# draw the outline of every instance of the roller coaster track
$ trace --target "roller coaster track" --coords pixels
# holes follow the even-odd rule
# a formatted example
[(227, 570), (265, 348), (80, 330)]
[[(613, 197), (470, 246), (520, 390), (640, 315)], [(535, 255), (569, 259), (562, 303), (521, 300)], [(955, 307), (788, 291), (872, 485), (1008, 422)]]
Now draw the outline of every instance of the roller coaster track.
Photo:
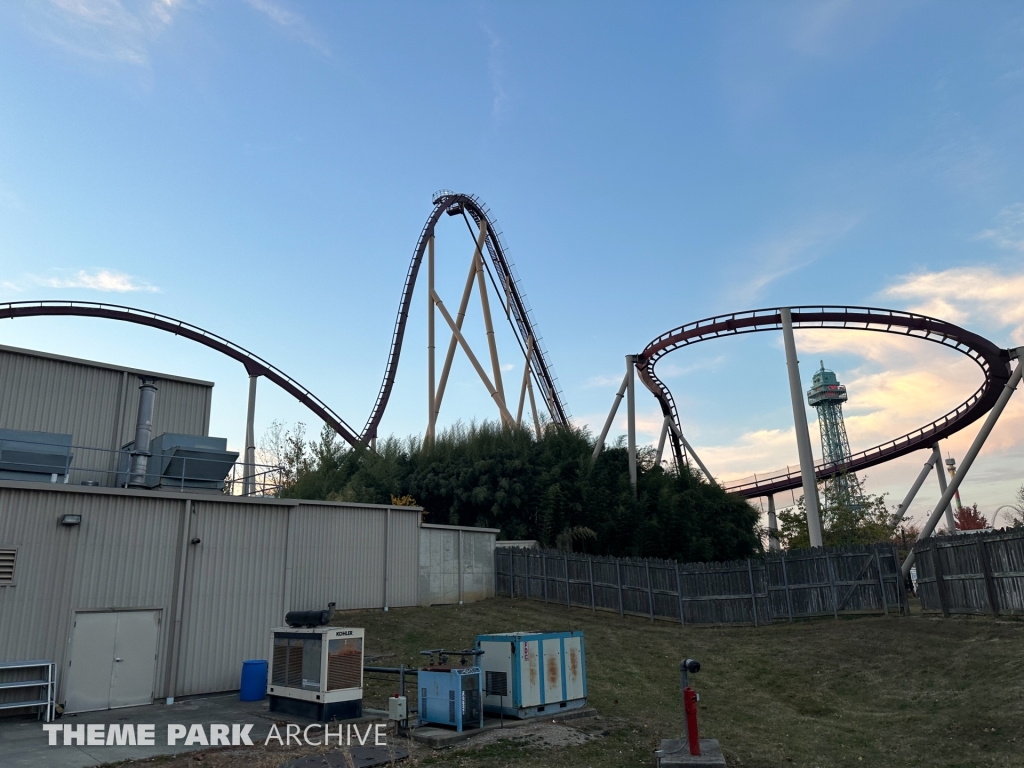
[[(856, 472), (931, 445), (976, 421), (992, 408), (1010, 376), (1010, 353), (978, 335), (950, 323), (922, 315), (895, 310), (864, 307), (803, 306), (791, 308), (794, 328), (822, 328), (871, 331), (912, 337), (940, 344), (960, 352), (973, 360), (984, 373), (984, 382), (970, 397), (955, 409), (914, 431), (855, 454), (846, 463), (815, 466), (816, 477), (822, 480), (847, 472)], [(782, 329), (780, 307), (711, 317), (670, 330), (652, 341), (638, 357), (636, 364), (639, 377), (657, 399), (664, 415), (682, 428), (671, 391), (655, 374), (656, 363), (671, 351), (715, 338)], [(800, 487), (802, 483), (799, 467), (794, 469), (723, 485), (726, 491), (751, 498)], [(673, 450), (680, 466), (685, 461), (681, 440), (670, 430)]]
[(534, 340), (532, 363), (534, 377), (554, 422), (567, 425), (569, 417), (546, 353), (542, 345), (513, 265), (489, 211), (475, 196), (443, 192), (434, 196), (434, 208), (420, 235), (406, 277), (384, 377), (376, 402), (364, 429), (359, 434), (322, 400), (291, 377), (265, 360), (233, 342), (189, 323), (163, 315), (127, 306), (105, 303), (49, 300), (0, 303), (0, 319), (52, 316), (92, 317), (134, 323), (167, 332), (201, 344), (242, 363), (249, 375), (264, 376), (291, 395), (332, 428), (350, 445), (357, 446), (375, 438), (394, 384), (416, 279), (427, 243), (441, 214), (447, 211), (466, 212), (478, 224), (485, 220), (488, 229), (487, 250), (504, 289), (508, 303), (510, 323), (525, 354), (525, 342), (532, 336)]
[(486, 248), (497, 277), (491, 274), (492, 283), (499, 295), (505, 294), (509, 309), (509, 320), (525, 358), (527, 339), (534, 338), (534, 350), (532, 359), (533, 375), (553, 422), (568, 426), (570, 417), (557, 384), (557, 380), (523, 292), (520, 288), (520, 282), (496, 222), (485, 205), (476, 196), (443, 190), (434, 194), (434, 208), (420, 233), (406, 277), (392, 338), (391, 346), (384, 377), (378, 396), (363, 431), (363, 438), (369, 439), (374, 437), (390, 397), (396, 376), (416, 279), (429, 241), (442, 214), (447, 212), (451, 215), (468, 214), (478, 226), (483, 221), (487, 226)]

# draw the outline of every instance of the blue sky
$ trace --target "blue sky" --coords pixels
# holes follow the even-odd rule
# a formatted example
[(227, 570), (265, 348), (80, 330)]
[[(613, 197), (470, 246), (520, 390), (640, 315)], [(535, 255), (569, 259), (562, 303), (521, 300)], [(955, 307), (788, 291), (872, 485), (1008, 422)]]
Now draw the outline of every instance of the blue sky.
[[(284, 0), (55, 0), (0, 7), (0, 300), (60, 298), (120, 302), (188, 320), (254, 350), (310, 388), (360, 428), (378, 391), (404, 273), (436, 188), (478, 193), (500, 222), (574, 417), (597, 430), (621, 376), (623, 357), (671, 327), (709, 315), (755, 307), (808, 303), (862, 304), (922, 309), (972, 328), (1005, 346), (1024, 343), (1024, 8), (1015, 3), (297, 3)], [(692, 442), (722, 478), (796, 462), (780, 338), (760, 335), (677, 352), (662, 364)], [(954, 354), (867, 339), (798, 334), (806, 380), (821, 357), (850, 388), (849, 432), (855, 450), (917, 427), (967, 397), (979, 377)], [(246, 379), (240, 365), (158, 332), (103, 321), (29, 320), (0, 325), (0, 342), (216, 380), (212, 431), (241, 445)], [(963, 495), (986, 506), (1007, 502), (1024, 478), (1024, 403), (1014, 400)], [(419, 433), (425, 428), (425, 297), (418, 295), (384, 432)], [(457, 303), (472, 245), (451, 220), (439, 229), (438, 291), (449, 305)], [(458, 357), (442, 421), (497, 415), (468, 363)], [(273, 419), (319, 426), (300, 406), (266, 385), (260, 389), (257, 433)], [(923, 458), (914, 456), (869, 472), (869, 488), (901, 496)], [(656, 405), (644, 395), (638, 402), (644, 440), (655, 440)], [(974, 430), (948, 441), (952, 454), (961, 456)], [(480, 317), (471, 314), (467, 330), (482, 342)]]

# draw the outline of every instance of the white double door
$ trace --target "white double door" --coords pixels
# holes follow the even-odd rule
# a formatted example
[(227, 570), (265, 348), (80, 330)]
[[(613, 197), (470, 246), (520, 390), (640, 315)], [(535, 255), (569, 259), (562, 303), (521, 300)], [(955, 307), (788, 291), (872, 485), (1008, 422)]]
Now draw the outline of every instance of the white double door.
[(159, 636), (160, 610), (110, 612), (77, 612), (74, 621), (65, 708), (70, 713), (152, 704)]

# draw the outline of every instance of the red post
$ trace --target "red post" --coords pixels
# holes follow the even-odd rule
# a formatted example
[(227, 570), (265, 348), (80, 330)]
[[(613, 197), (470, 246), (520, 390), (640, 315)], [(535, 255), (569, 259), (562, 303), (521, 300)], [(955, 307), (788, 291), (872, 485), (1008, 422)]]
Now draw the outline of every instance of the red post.
[(683, 692), (684, 696), (684, 708), (687, 731), (687, 738), (690, 754), (697, 756), (701, 755), (699, 740), (699, 735), (697, 722), (696, 693), (691, 687), (686, 687)]

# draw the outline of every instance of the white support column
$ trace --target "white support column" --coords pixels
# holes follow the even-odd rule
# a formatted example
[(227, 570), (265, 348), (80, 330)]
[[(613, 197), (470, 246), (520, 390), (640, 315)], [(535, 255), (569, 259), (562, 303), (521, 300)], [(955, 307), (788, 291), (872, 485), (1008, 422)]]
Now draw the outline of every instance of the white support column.
[(810, 544), (813, 548), (822, 546), (822, 538), (816, 478), (801, 380), (793, 330), (792, 317), (790, 308), (782, 308), (780, 312), (782, 322), (794, 421), (804, 494)]
[(521, 427), (525, 400), (527, 393), (527, 389), (530, 382), (531, 370), (531, 362), (533, 351), (533, 338), (531, 334), (527, 341), (527, 348), (524, 366), (524, 370), (518, 407), (516, 417), (516, 425)]
[[(497, 350), (486, 282), (484, 275), (484, 264), (481, 250), (478, 245), (475, 255), (477, 266), (477, 279), (478, 289), (485, 326), (485, 330), (491, 361), (494, 386), (498, 395), (504, 404), (505, 397), (498, 354)], [(486, 222), (481, 219), (480, 230), (484, 240), (486, 239)]]
[(627, 373), (627, 441), (630, 481), (635, 496), (637, 486), (636, 441), (635, 406), (635, 355), (626, 355)]
[(769, 542), (769, 547), (771, 551), (779, 551), (781, 548), (778, 532), (778, 526), (774, 498), (774, 494), (768, 494), (768, 520)]
[[(946, 479), (942, 464), (941, 452), (937, 442), (933, 446), (933, 460), (940, 490), (940, 497), (945, 494), (947, 487)], [(956, 533), (956, 526), (951, 503), (946, 506), (944, 513), (947, 528), (951, 536)]]
[(605, 423), (597, 440), (593, 454), (592, 460), (596, 460), (597, 457), (603, 449), (605, 441), (629, 382), (631, 372), (627, 371), (618, 390)]
[(255, 448), (254, 423), (258, 375), (250, 374), (248, 395), (244, 460), (243, 496), (251, 496), (255, 491)]
[(448, 324), (460, 345), (481, 379), (498, 408), (503, 420), (513, 427), (515, 422), (505, 405), (504, 401), (499, 395), (455, 322), (436, 293), (433, 293), (434, 300), (439, 311)]
[(436, 379), (435, 374), (435, 307), (433, 298), (434, 290), (435, 262), (435, 239), (432, 234), (428, 241), (428, 255), (427, 259), (428, 285), (427, 297), (428, 307), (428, 419), (426, 434), (427, 442), (432, 442), (434, 438), (436, 421), (435, 398)]
[[(1018, 358), (1018, 362), (992, 410), (988, 414), (984, 423), (966, 454), (958, 471), (929, 518), (918, 537), (919, 541), (928, 538), (972, 465), (1021, 379), (1024, 368), (1024, 362)], [(915, 559), (915, 555), (912, 549), (902, 565), (902, 572), (904, 576), (908, 575)], [(1019, 356), (1024, 348), (1018, 348), (1015, 352)]]
[(893, 532), (902, 520), (915, 497), (922, 486), (936, 461), (941, 457), (938, 451), (938, 443), (932, 445), (932, 451), (928, 460), (926, 461), (906, 496), (894, 515), (891, 525)]
[(665, 444), (669, 428), (669, 424), (670, 416), (666, 416), (663, 421), (663, 424), (660, 433), (656, 456), (655, 465), (660, 467), (662, 459)]
[(712, 485), (718, 485), (707, 468), (703, 463), (696, 452), (675, 423), (675, 421), (670, 419), (669, 426), (679, 439), (686, 451), (688, 456), (692, 456), (707, 481)]

